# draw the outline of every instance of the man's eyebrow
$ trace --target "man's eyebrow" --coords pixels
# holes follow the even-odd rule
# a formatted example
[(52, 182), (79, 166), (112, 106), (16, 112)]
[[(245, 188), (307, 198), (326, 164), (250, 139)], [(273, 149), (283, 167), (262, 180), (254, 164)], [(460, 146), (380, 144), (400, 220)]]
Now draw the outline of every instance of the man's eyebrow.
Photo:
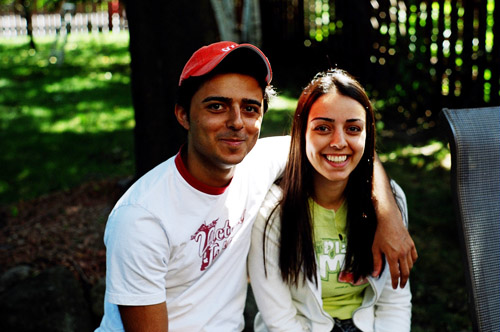
[[(218, 96), (209, 96), (202, 100), (203, 103), (207, 102), (216, 101), (227, 103), (233, 102), (232, 101), (233, 99), (228, 97)], [(243, 98), (242, 101), (247, 104), (262, 106), (262, 102), (254, 99), (248, 98)]]
[(206, 103), (204, 102), (218, 101), (227, 103), (231, 101), (232, 99), (227, 97), (219, 96), (209, 96), (209, 97), (204, 98), (202, 102)]
[(254, 99), (250, 99), (244, 98), (241, 100), (247, 104), (252, 104), (260, 106), (262, 105), (262, 102)]

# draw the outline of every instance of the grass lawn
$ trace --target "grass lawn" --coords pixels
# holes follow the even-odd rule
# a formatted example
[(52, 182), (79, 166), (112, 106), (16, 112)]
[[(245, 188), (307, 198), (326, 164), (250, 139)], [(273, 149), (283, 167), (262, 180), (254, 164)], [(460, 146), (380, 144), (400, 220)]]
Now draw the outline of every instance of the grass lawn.
[[(26, 38), (0, 39), (0, 151), (0, 163), (2, 170), (0, 174), (0, 205), (23, 199), (30, 199), (51, 191), (69, 188), (86, 180), (112, 176), (123, 176), (134, 172), (133, 147), (133, 133), (134, 121), (130, 95), (128, 35), (123, 33), (116, 35), (70, 35), (66, 43), (60, 42), (56, 44), (54, 37), (36, 39), (38, 51), (29, 51)], [(64, 47), (64, 60), (60, 55)]]
[[(0, 206), (39, 197), (50, 192), (64, 190), (91, 180), (131, 176), (134, 172), (133, 137), (134, 119), (130, 96), (128, 37), (127, 33), (113, 34), (70, 35), (67, 41), (55, 41), (54, 37), (36, 39), (38, 51), (30, 52), (27, 47), (28, 40), (24, 38), (0, 39), (0, 201)], [(405, 190), (409, 204), (410, 230), (419, 250), (419, 260), (412, 270), (411, 283), (413, 298), (413, 331), (470, 331), (464, 280), (449, 186), (449, 172), (446, 164), (447, 148), (439, 139), (431, 140), (420, 146), (412, 146), (408, 142), (396, 141), (382, 137), (379, 152), (388, 172)], [(283, 96), (272, 102), (264, 121), (262, 136), (286, 134), (296, 96), (288, 97), (286, 91), (281, 91)], [(13, 208), (9, 213), (17, 213)]]

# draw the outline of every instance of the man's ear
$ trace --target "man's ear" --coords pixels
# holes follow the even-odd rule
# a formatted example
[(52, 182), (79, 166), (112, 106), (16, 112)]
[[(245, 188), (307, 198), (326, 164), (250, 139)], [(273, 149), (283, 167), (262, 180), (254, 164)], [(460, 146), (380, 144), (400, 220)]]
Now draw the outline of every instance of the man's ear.
[(181, 106), (177, 104), (175, 106), (175, 115), (177, 119), (181, 126), (187, 130), (189, 130), (189, 125), (188, 114), (186, 110)]

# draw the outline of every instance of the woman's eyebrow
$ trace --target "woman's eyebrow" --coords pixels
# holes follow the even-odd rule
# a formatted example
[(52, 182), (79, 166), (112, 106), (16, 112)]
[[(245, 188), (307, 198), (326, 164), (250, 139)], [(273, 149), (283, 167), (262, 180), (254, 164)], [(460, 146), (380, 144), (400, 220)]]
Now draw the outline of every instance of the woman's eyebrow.
[[(335, 119), (324, 117), (316, 117), (311, 120), (311, 122), (314, 121), (320, 121), (335, 122)], [(354, 122), (364, 122), (364, 120), (356, 118), (352, 118), (354, 119), (348, 119), (345, 121), (349, 123)]]
[(335, 120), (331, 118), (323, 117), (315, 117), (317, 118), (313, 118), (311, 121), (311, 122), (314, 121), (320, 121), (335, 122)]

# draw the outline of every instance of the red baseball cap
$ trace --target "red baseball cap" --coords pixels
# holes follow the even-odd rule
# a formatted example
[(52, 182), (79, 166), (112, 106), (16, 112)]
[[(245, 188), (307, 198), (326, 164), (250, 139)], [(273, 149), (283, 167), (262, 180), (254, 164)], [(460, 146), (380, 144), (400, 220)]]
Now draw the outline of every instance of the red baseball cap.
[(238, 44), (234, 42), (226, 41), (221, 41), (203, 47), (197, 50), (191, 57), (186, 64), (181, 74), (179, 82), (179, 87), (183, 81), (191, 77), (201, 76), (209, 73), (220, 64), (222, 60), (237, 49), (247, 49), (256, 53), (262, 60), (262, 65), (264, 65), (266, 74), (265, 79), (266, 83), (269, 84), (272, 78), (272, 72), (270, 64), (267, 58), (261, 50), (255, 46), (250, 44)]

